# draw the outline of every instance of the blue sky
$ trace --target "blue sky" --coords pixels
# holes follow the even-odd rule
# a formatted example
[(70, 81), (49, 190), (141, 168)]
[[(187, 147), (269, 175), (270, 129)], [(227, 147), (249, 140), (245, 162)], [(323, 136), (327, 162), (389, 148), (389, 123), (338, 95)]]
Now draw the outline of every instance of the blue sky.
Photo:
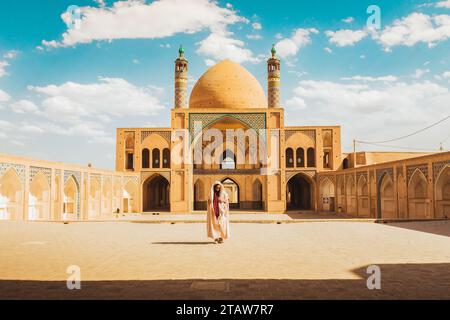
[[(27, 1), (26, 7), (22, 2), (3, 0), (0, 16), (0, 152), (82, 164), (91, 162), (96, 166), (110, 168), (114, 167), (115, 127), (169, 126), (169, 114), (173, 98), (173, 64), (179, 44), (183, 44), (190, 63), (190, 88), (209, 66), (225, 58), (239, 62), (255, 75), (265, 88), (266, 63), (271, 46), (275, 42), (282, 63), (282, 98), (288, 125), (342, 125), (344, 151), (350, 150), (352, 138), (369, 141), (387, 140), (418, 130), (449, 115), (450, 97), (450, 1), (383, 1), (375, 0), (319, 1), (257, 1), (162, 0), (158, 1)], [(359, 150), (395, 150), (438, 149), (440, 141), (448, 151), (450, 144), (450, 130), (447, 122), (414, 137), (383, 146), (358, 145)], [(374, 4), (381, 9), (381, 29), (367, 28), (367, 7)], [(81, 12), (81, 18), (75, 28), (67, 28), (71, 16), (65, 13), (70, 5), (77, 5)]]

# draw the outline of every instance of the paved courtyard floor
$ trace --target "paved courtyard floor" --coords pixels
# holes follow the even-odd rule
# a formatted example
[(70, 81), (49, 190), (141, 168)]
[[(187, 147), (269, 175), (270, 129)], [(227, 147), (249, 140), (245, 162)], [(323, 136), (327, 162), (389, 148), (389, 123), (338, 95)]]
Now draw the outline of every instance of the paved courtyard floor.
[[(232, 238), (223, 245), (216, 245), (206, 238), (204, 223), (164, 224), (96, 222), (88, 223), (34, 223), (0, 222), (0, 299), (38, 298), (77, 299), (109, 298), (116, 299), (399, 299), (450, 299), (450, 221), (406, 222), (391, 224), (380, 224), (368, 222), (331, 222), (275, 224), (232, 223)], [(67, 268), (72, 265), (80, 266), (82, 285), (81, 291), (66, 289)], [(381, 290), (368, 290), (366, 285), (367, 269), (371, 264), (381, 267)]]

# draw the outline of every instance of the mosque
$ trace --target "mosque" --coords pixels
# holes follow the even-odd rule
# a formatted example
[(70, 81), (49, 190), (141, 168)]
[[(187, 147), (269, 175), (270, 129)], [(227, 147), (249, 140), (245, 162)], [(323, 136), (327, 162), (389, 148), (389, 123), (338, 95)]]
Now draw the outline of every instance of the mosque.
[(205, 211), (211, 186), (214, 181), (222, 181), (229, 195), (232, 213), (251, 212), (285, 214), (291, 212), (331, 212), (340, 215), (392, 220), (401, 219), (445, 219), (450, 217), (450, 153), (370, 152), (343, 153), (341, 149), (341, 126), (285, 126), (284, 110), (281, 105), (281, 65), (274, 47), (267, 62), (267, 96), (257, 79), (240, 65), (228, 60), (221, 61), (205, 72), (188, 95), (188, 76), (189, 64), (181, 47), (175, 63), (175, 81), (174, 106), (171, 112), (171, 126), (167, 128), (117, 128), (116, 153), (116, 167), (114, 171), (0, 154), (0, 220), (93, 220), (116, 217), (120, 215), (170, 212), (180, 214)]

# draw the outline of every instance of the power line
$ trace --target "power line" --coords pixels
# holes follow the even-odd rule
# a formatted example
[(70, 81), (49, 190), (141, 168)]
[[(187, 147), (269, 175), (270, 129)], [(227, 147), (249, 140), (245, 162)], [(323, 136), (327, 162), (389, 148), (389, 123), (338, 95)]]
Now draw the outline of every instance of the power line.
[(397, 138), (381, 141), (361, 141), (357, 140), (355, 141), (359, 143), (372, 144), (377, 144), (391, 142), (396, 141), (407, 138), (422, 132), (431, 128), (449, 119), (450, 119), (450, 116), (446, 116), (446, 117), (426, 127), (414, 132), (407, 135), (402, 136)]
[(365, 144), (377, 146), (381, 147), (385, 147), (392, 148), (409, 150), (424, 151), (428, 151), (435, 152), (440, 150), (434, 149), (418, 148), (414, 148), (402, 146), (397, 146), (385, 145), (377, 143), (361, 142), (359, 143)]

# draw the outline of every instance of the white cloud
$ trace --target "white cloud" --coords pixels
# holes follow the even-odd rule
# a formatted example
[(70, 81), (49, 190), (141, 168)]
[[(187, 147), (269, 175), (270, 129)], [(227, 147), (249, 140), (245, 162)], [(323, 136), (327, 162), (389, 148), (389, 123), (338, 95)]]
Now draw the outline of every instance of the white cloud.
[(328, 47), (325, 47), (324, 50), (325, 51), (328, 53), (332, 53), (332, 49)]
[(262, 25), (260, 23), (254, 22), (256, 23), (252, 23), (252, 28), (256, 30), (260, 30), (262, 29)]
[(38, 106), (33, 102), (29, 100), (21, 100), (11, 104), (11, 108), (15, 113), (19, 113), (23, 114), (28, 113), (37, 113), (39, 110)]
[(446, 78), (450, 78), (450, 71), (446, 71), (442, 73), (442, 77), (448, 79)]
[(450, 0), (445, 0), (443, 1), (437, 2), (435, 5), (436, 7), (441, 8), (450, 8)]
[[(80, 8), (81, 12), (81, 20), (78, 28), (68, 29), (62, 36), (61, 42), (49, 41), (42, 42), (43, 46), (71, 46), (81, 43), (90, 43), (94, 41), (121, 39), (151, 39), (168, 37), (180, 33), (194, 33), (208, 29), (212, 32), (219, 30), (224, 30), (226, 26), (240, 22), (249, 22), (245, 18), (238, 16), (231, 7), (223, 8), (218, 5), (216, 1), (208, 0), (161, 0), (147, 3), (143, 0), (127, 0), (114, 2), (111, 6), (92, 7), (88, 6)], [(69, 13), (63, 13), (61, 17), (67, 23), (70, 19)]]
[[(324, 81), (304, 80), (294, 89), (292, 97), (286, 101), (288, 125), (294, 125), (296, 120), (301, 114), (304, 122), (313, 125), (338, 124), (342, 126), (344, 144), (348, 147), (352, 138), (372, 140), (380, 140), (397, 136), (402, 132), (409, 132), (428, 123), (432, 123), (441, 117), (448, 115), (448, 106), (450, 102), (450, 93), (448, 87), (427, 81), (407, 83), (400, 81), (393, 82), (385, 81), (377, 81), (346, 83)], [(416, 147), (420, 145), (427, 148), (432, 148), (430, 136), (425, 139), (416, 141), (417, 137), (408, 142), (402, 141), (403, 145)], [(439, 137), (439, 133), (436, 133), (436, 148)], [(442, 126), (439, 130), (442, 136)]]
[(0, 103), (4, 102), (8, 102), (11, 98), (9, 94), (6, 92), (0, 89)]
[(431, 16), (421, 13), (413, 13), (403, 18), (395, 20), (392, 24), (383, 29), (381, 32), (374, 34), (374, 39), (384, 46), (385, 50), (390, 51), (391, 47), (401, 45), (408, 46), (412, 46), (418, 43), (426, 43), (429, 47), (433, 47), (436, 43), (450, 38), (450, 15), (439, 15)]
[(341, 20), (344, 22), (350, 24), (353, 22), (354, 22), (354, 18), (352, 17), (348, 17), (344, 19)]
[(251, 40), (261, 40), (262, 38), (262, 36), (257, 34), (255, 35), (247, 35), (246, 37)]
[(393, 82), (397, 81), (398, 79), (397, 77), (390, 75), (378, 77), (365, 76), (355, 75), (357, 76), (347, 77), (341, 77), (341, 80), (350, 81), (355, 81), (372, 82), (376, 81)]
[(430, 70), (428, 69), (421, 69), (419, 68), (414, 71), (414, 72), (411, 76), (414, 78), (418, 79), (422, 77), (424, 75), (430, 72)]
[(205, 64), (209, 67), (210, 67), (216, 64), (216, 61), (215, 61), (211, 59), (205, 59)]
[(6, 67), (10, 66), (8, 65), (10, 64), (6, 61), (0, 61), (0, 78), (7, 75), (8, 73), (6, 71)]
[(360, 41), (368, 35), (367, 31), (363, 30), (355, 30), (344, 29), (340, 30), (334, 31), (329, 30), (325, 32), (325, 33), (329, 39), (330, 43), (332, 43), (338, 46), (339, 47), (351, 46)]
[(286, 58), (294, 56), (298, 53), (301, 48), (311, 43), (312, 42), (311, 38), (311, 34), (316, 34), (320, 32), (316, 29), (313, 28), (307, 29), (300, 28), (295, 30), (290, 38), (285, 38), (279, 41), (276, 45), (277, 54), (282, 58)]
[(3, 54), (3, 58), (6, 59), (14, 59), (19, 53), (19, 51), (15, 50), (11, 50), (7, 51), (7, 52)]
[(69, 122), (78, 122), (82, 117), (96, 118), (103, 122), (111, 116), (116, 117), (131, 115), (154, 115), (164, 108), (159, 99), (154, 96), (154, 87), (149, 87), (139, 88), (123, 79), (117, 78), (99, 78), (98, 83), (84, 84), (70, 82), (60, 85), (50, 85), (43, 87), (28, 86), (30, 91), (45, 95), (42, 104), (42, 113), (49, 118), (60, 121)]
[(255, 63), (259, 62), (259, 59), (253, 55), (252, 51), (244, 47), (245, 43), (243, 41), (236, 39), (230, 37), (231, 33), (225, 32), (219, 32), (217, 33), (211, 33), (207, 38), (203, 40), (198, 43), (199, 47), (196, 52), (199, 54), (215, 60), (220, 60), (229, 59), (238, 63), (249, 62)]

